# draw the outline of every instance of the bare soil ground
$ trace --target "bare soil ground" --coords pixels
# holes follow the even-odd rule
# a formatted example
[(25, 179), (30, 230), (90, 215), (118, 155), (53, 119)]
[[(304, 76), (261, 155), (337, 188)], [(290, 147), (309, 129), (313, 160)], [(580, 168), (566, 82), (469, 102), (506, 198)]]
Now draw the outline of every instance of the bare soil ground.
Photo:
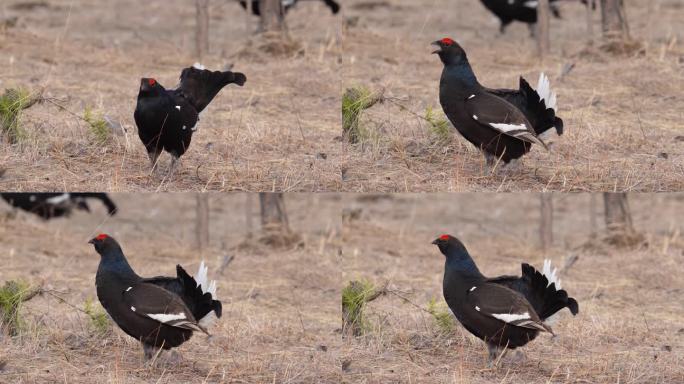
[[(525, 24), (512, 24), (503, 36), (498, 35), (498, 20), (476, 0), (348, 0), (346, 6), (347, 26), (344, 37), (343, 88), (362, 85), (374, 90), (383, 90), (389, 100), (366, 111), (362, 124), (369, 138), (361, 144), (346, 147), (342, 164), (343, 190), (359, 192), (395, 191), (529, 191), (549, 190), (572, 191), (680, 191), (684, 185), (683, 97), (684, 71), (684, 8), (679, 0), (625, 1), (632, 36), (643, 48), (624, 55), (614, 56), (599, 49), (600, 12), (593, 13), (596, 42), (591, 48), (587, 43), (586, 10), (579, 2), (562, 2), (563, 20), (551, 19), (552, 52), (542, 64), (536, 57), (534, 40), (530, 38)], [(520, 74), (535, 87), (540, 70), (546, 72), (558, 94), (559, 116), (564, 119), (566, 131), (551, 153), (536, 147), (526, 156), (520, 169), (487, 174), (481, 154), (455, 132), (448, 144), (440, 144), (429, 131), (428, 124), (422, 118), (429, 107), (442, 114), (438, 98), (439, 81), (442, 65), (428, 44), (445, 36), (453, 37), (464, 47), (481, 83), (492, 88), (517, 88)], [(565, 65), (574, 65), (573, 69), (561, 78)]]
[[(104, 208), (94, 205), (93, 214), (78, 213), (70, 218), (44, 222), (23, 212), (11, 219), (6, 203), (0, 204), (0, 251), (2, 262), (0, 281), (22, 279), (34, 285), (41, 284), (48, 292), (27, 302), (20, 312), (25, 324), (18, 337), (0, 336), (0, 383), (142, 383), (217, 382), (236, 383), (304, 383), (337, 382), (341, 380), (340, 361), (335, 353), (340, 343), (339, 304), (340, 271), (338, 262), (340, 197), (333, 195), (285, 195), (292, 229), (301, 235), (302, 242), (283, 249), (274, 249), (257, 244), (258, 227), (253, 229), (255, 237), (249, 240), (244, 206), (253, 203), (254, 223), (258, 223), (257, 198), (239, 194), (210, 196), (211, 247), (201, 256), (194, 248), (195, 195), (191, 194), (114, 194), (112, 198), (120, 207), (119, 215), (106, 219)], [(98, 232), (106, 232), (118, 239), (134, 269), (143, 276), (174, 275), (176, 262), (194, 274), (201, 257), (209, 263), (210, 277), (218, 281), (218, 295), (223, 304), (223, 316), (212, 330), (212, 339), (197, 334), (177, 350), (183, 358), (178, 365), (163, 357), (155, 367), (145, 366), (140, 344), (117, 329), (107, 336), (94, 336), (88, 317), (72, 306), (82, 309), (87, 298), (96, 299), (94, 281), (99, 257), (86, 241)], [(220, 275), (216, 270), (225, 255), (236, 256)]]
[[(635, 228), (644, 235), (646, 244), (634, 249), (616, 249), (597, 242), (585, 247), (591, 236), (590, 195), (554, 195), (554, 247), (545, 253), (538, 248), (539, 196), (527, 194), (454, 194), (369, 196), (347, 196), (346, 210), (358, 218), (343, 224), (343, 275), (345, 281), (367, 279), (379, 286), (389, 281), (389, 293), (369, 303), (365, 309), (369, 326), (365, 336), (345, 338), (342, 354), (345, 382), (355, 383), (681, 383), (684, 379), (684, 305), (680, 299), (684, 288), (682, 260), (684, 256), (681, 216), (684, 211), (684, 198), (681, 194), (659, 195), (630, 195)], [(463, 240), (483, 273), (490, 276), (520, 273), (520, 262), (527, 262), (540, 267), (546, 257), (559, 267), (572, 255), (578, 256), (576, 263), (561, 273), (562, 285), (579, 303), (580, 312), (575, 318), (565, 309), (554, 327), (557, 337), (542, 336), (523, 348), (526, 358), (519, 363), (510, 355), (503, 358), (498, 368), (488, 368), (485, 345), (457, 324), (454, 331), (444, 333), (425, 309), (433, 297), (446, 308), (442, 294), (444, 258), (431, 241), (442, 233), (450, 233)], [(596, 196), (600, 216), (602, 212), (601, 196)]]
[[(2, 142), (0, 149), (0, 189), (23, 191), (69, 190), (114, 191), (202, 190), (315, 191), (339, 189), (340, 169), (335, 154), (339, 152), (339, 80), (338, 70), (341, 52), (338, 42), (341, 18), (333, 16), (321, 2), (304, 2), (291, 11), (287, 19), (291, 35), (300, 47), (283, 56), (273, 56), (260, 47), (263, 41), (253, 38), (258, 19), (247, 15), (236, 2), (227, 0), (212, 1), (210, 8), (210, 53), (202, 62), (208, 69), (222, 69), (228, 65), (246, 74), (248, 80), (244, 88), (233, 85), (226, 87), (203, 113), (189, 150), (183, 157), (179, 173), (169, 180), (164, 177), (170, 161), (168, 154), (162, 157), (160, 172), (151, 176), (148, 158), (138, 136), (133, 117), (140, 77), (154, 77), (165, 87), (175, 87), (182, 68), (194, 64), (195, 3), (183, 0), (157, 1), (118, 0), (114, 1), (6, 0), (0, 4), (0, 20), (16, 19), (16, 25), (0, 27), (0, 88), (22, 87), (33, 92), (42, 91), (50, 100), (27, 109), (20, 120), (29, 137), (16, 146)], [(97, 144), (82, 118), (86, 107), (124, 126), (106, 145)]]

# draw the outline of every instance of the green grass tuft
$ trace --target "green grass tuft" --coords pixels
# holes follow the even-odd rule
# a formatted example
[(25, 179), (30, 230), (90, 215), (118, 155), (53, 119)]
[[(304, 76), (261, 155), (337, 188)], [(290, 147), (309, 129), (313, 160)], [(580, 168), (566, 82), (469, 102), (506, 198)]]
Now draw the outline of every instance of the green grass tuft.
[(343, 288), (342, 293), (343, 329), (351, 329), (354, 335), (359, 335), (369, 328), (369, 325), (364, 317), (363, 313), (366, 303), (377, 296), (377, 291), (374, 285), (368, 281), (365, 280), (361, 281), (353, 281)]
[(428, 128), (431, 135), (435, 137), (441, 142), (448, 142), (451, 137), (451, 131), (449, 122), (443, 117), (437, 117), (432, 107), (427, 107), (425, 114), (425, 119), (428, 123)]
[(84, 111), (84, 116), (83, 118), (89, 126), (89, 130), (93, 135), (95, 139), (96, 143), (101, 145), (106, 143), (110, 139), (111, 135), (111, 131), (107, 123), (101, 115), (94, 113), (90, 107), (86, 107)]
[(20, 116), (23, 109), (28, 107), (31, 103), (31, 97), (29, 92), (23, 89), (18, 89), (13, 88), (6, 89), (4, 94), (0, 98), (0, 128), (4, 137), (5, 135), (10, 143), (17, 143), (27, 138), (27, 133), (20, 124)]
[(22, 320), (19, 313), (22, 303), (31, 290), (29, 285), (20, 281), (7, 281), (1, 289), (0, 287), (0, 324), (7, 330), (10, 335), (16, 335), (19, 329), (22, 325)]
[(382, 95), (373, 92), (363, 86), (348, 88), (342, 96), (342, 110), (343, 132), (346, 139), (351, 143), (356, 143), (370, 138), (370, 134), (360, 125), (360, 120), (363, 110), (371, 107), (382, 100)]
[(432, 315), (436, 325), (442, 333), (449, 333), (453, 332), (455, 328), (455, 324), (454, 319), (448, 307), (445, 303), (441, 301), (438, 303), (436, 299), (432, 298), (428, 303), (427, 311)]
[(94, 302), (91, 298), (87, 298), (84, 305), (84, 312), (88, 315), (89, 319), (89, 328), (95, 333), (100, 335), (109, 333), (112, 329), (110, 320), (103, 308), (99, 304)]

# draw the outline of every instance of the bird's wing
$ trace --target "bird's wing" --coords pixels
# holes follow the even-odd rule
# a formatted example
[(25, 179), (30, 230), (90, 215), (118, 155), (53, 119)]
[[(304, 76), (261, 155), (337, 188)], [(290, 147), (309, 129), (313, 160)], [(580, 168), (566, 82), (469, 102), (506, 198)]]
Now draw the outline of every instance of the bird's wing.
[(547, 332), (552, 332), (551, 328), (544, 324), (528, 301), (520, 294), (513, 290), (501, 285), (484, 282), (474, 285), (469, 289), (466, 298), (467, 304), (473, 306), (475, 310), (487, 316), (495, 318), (510, 325)]
[(222, 308), (221, 303), (216, 300), (216, 281), (207, 281), (207, 269), (202, 262), (197, 274), (194, 278), (187, 273), (180, 265), (176, 266), (177, 277), (175, 278), (161, 276), (143, 279), (145, 283), (153, 284), (171, 292), (179, 296), (191, 311), (196, 319), (201, 319), (214, 310), (216, 317), (221, 317)]
[(166, 325), (189, 330), (207, 333), (197, 322), (191, 311), (179, 296), (157, 285), (148, 283), (144, 281), (133, 285), (125, 289), (122, 294), (122, 299), (129, 309), (139, 315), (147, 317)]
[(506, 135), (524, 141), (531, 143), (538, 144), (546, 148), (546, 146), (541, 140), (537, 138), (531, 124), (525, 117), (521, 111), (517, 109), (514, 105), (501, 98), (486, 92), (481, 92), (467, 97), (465, 107), (472, 119), (482, 125)]
[(245, 83), (246, 79), (245, 75), (241, 73), (228, 71), (223, 72), (219, 71), (212, 71), (204, 69), (199, 69), (193, 66), (183, 69), (180, 78), (180, 83), (178, 88), (189, 102), (193, 105), (198, 113), (202, 111), (207, 106), (223, 87), (231, 83), (235, 83), (241, 86)]

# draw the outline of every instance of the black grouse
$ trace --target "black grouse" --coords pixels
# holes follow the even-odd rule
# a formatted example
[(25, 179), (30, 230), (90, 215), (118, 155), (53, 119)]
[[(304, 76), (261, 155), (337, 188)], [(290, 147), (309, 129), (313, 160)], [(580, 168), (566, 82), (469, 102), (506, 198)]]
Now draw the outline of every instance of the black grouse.
[(443, 293), (445, 300), (460, 323), (471, 333), (484, 341), (488, 345), (490, 362), (494, 361), (503, 350), (524, 346), (541, 332), (553, 333), (552, 328), (544, 322), (566, 306), (574, 316), (579, 311), (577, 301), (569, 297), (565, 290), (560, 289), (560, 281), (556, 275), (556, 270), (551, 271), (550, 261), (545, 261), (542, 273), (526, 263), (522, 263), (522, 276), (502, 276), (494, 278), (488, 278), (482, 275), (463, 244), (457, 239), (449, 235), (443, 235), (433, 241), (446, 258), (443, 282)]
[[(337, 14), (340, 9), (340, 5), (336, 1), (332, 0), (321, 0), (328, 6), (333, 14)], [(299, 1), (303, 0), (281, 0), (283, 11), (286, 12), (295, 5)], [(257, 16), (260, 16), (259, 3), (261, 3), (257, 0), (252, 0), (252, 13)], [(245, 9), (247, 9), (247, 0), (239, 0), (240, 5)]]
[(224, 86), (233, 83), (242, 86), (246, 81), (245, 75), (238, 72), (224, 71), (209, 71), (196, 64), (195, 66), (183, 69), (180, 78), (180, 84), (176, 89), (167, 90), (153, 78), (142, 78), (134, 116), (138, 131), (138, 135), (145, 146), (154, 171), (159, 156), (163, 150), (170, 153), (173, 158), (170, 169), (172, 172), (178, 160), (188, 148), (200, 114)]
[[(511, 22), (516, 21), (527, 23), (531, 34), (534, 34), (534, 27), (537, 21), (537, 13), (538, 1), (534, 0), (481, 0), (482, 4), (490, 11), (500, 19), (500, 33), (504, 33), (506, 28)], [(559, 0), (549, 0), (550, 8), (552, 13), (556, 18), (560, 18), (560, 12), (556, 3)]]
[(99, 200), (105, 205), (108, 210), (109, 215), (114, 215), (117, 210), (116, 206), (106, 193), (1, 193), (2, 198), (10, 204), (15, 207), (34, 214), (46, 220), (57, 217), (68, 217), (74, 209), (82, 210), (90, 212), (90, 208), (87, 201), (89, 199), (94, 199)]
[(559, 135), (563, 134), (563, 121), (556, 116), (556, 94), (551, 90), (548, 78), (541, 73), (536, 91), (521, 76), (518, 90), (500, 89), (490, 89), (482, 86), (478, 81), (461, 46), (448, 37), (432, 43), (438, 47), (436, 51), (444, 65), (440, 82), (440, 103), (447, 117), (462, 136), (484, 152), (488, 165), (494, 165), (499, 158), (507, 164), (529, 152), (533, 143), (548, 149), (545, 141), (550, 142), (555, 134)]
[(127, 261), (119, 244), (115, 239), (105, 234), (101, 234), (89, 241), (101, 256), (96, 278), (97, 296), (102, 305), (117, 325), (126, 333), (142, 342), (146, 359), (153, 357), (161, 348), (166, 350), (179, 346), (190, 338), (195, 330), (208, 334), (207, 328), (216, 318), (221, 317), (222, 305), (216, 299), (216, 283), (207, 280), (207, 269), (202, 262), (195, 278), (191, 277), (180, 265), (176, 266), (177, 277), (162, 277), (142, 278), (135, 273)]

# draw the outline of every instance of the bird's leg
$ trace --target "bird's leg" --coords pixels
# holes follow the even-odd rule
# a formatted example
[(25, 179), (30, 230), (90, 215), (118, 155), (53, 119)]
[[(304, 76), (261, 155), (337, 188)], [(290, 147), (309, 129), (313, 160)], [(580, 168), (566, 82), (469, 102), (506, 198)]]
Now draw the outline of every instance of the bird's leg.
[(158, 353), (160, 349), (155, 347), (151, 345), (143, 344), (143, 348), (144, 352), (145, 360), (148, 361), (152, 360)]
[(494, 155), (485, 152), (484, 154), (486, 162), (485, 176), (486, 175), (493, 175), (495, 172), (497, 164), (499, 159)]
[(177, 156), (174, 154), (172, 154), (172, 158), (168, 174), (167, 175), (169, 178), (173, 175), (178, 165), (179, 161), (179, 156)]
[(151, 172), (153, 173), (156, 169), (157, 165), (157, 161), (160, 155), (161, 151), (158, 151), (155, 149), (151, 151), (148, 151), (148, 156), (150, 160), (151, 166)]
[(519, 170), (521, 166), (521, 162), (520, 159), (514, 159), (509, 162), (509, 163), (505, 165), (505, 168), (510, 171), (515, 171)]
[(489, 353), (488, 366), (493, 367), (497, 366), (500, 359), (504, 357), (507, 351), (507, 348), (502, 348), (497, 345), (487, 343)]

